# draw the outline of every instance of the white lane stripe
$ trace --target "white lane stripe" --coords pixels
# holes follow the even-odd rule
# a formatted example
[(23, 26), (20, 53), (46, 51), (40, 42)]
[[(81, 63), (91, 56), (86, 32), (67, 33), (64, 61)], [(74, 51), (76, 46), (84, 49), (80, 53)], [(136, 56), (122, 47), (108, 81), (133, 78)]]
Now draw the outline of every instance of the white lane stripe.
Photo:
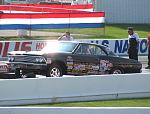
[(49, 18), (33, 19), (17, 19), (19, 18), (13, 19), (0, 19), (0, 24), (62, 24), (66, 23), (64, 24), (69, 23), (104, 23), (104, 17), (87, 17), (89, 18), (85, 17), (87, 18)]

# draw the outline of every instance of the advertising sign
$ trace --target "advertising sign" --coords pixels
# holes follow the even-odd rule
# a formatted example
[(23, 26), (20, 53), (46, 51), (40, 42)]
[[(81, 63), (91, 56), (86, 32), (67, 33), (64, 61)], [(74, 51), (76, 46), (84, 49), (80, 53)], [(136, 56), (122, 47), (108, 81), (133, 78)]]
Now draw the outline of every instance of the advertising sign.
[[(37, 51), (41, 50), (45, 46), (47, 41), (45, 40), (26, 40), (24, 41), (1, 41), (0, 44), (0, 58), (3, 57), (7, 57), (7, 53), (11, 51)], [(127, 56), (128, 54), (127, 55), (128, 45), (128, 41), (127, 39), (117, 40), (94, 40), (90, 39), (92, 40), (78, 40), (82, 42), (87, 42), (99, 44), (104, 45), (110, 48), (110, 50), (111, 50), (115, 53), (121, 56)], [(146, 55), (147, 53), (147, 46), (146, 48), (147, 39), (141, 39), (139, 45), (139, 55)]]

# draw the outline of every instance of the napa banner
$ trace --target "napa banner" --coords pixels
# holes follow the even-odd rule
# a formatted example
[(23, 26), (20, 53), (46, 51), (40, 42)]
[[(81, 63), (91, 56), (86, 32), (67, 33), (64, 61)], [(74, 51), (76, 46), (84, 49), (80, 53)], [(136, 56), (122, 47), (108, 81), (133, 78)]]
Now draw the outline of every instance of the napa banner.
[[(49, 41), (45, 40), (28, 40), (24, 41), (0, 41), (0, 58), (5, 58), (7, 57), (7, 53), (11, 51), (39, 51), (44, 48), (46, 44)], [(94, 40), (90, 39), (92, 40), (78, 40), (82, 42), (87, 42), (99, 44), (107, 46), (112, 51), (117, 54), (121, 56), (125, 56), (129, 55), (127, 53), (128, 45), (128, 41), (127, 39), (117, 40), (106, 40), (108, 39), (102, 40)], [(145, 39), (140, 39), (139, 48), (139, 55), (147, 55), (148, 50), (146, 46), (147, 41), (146, 37)]]
[(105, 25), (105, 20), (104, 22), (105, 14), (104, 12), (81, 12), (79, 13), (43, 13), (45, 14), (37, 13), (23, 13), (19, 14), (15, 13), (10, 14), (12, 13), (7, 14), (3, 13), (0, 14), (0, 30), (6, 30), (23, 29), (55, 29), (72, 28), (103, 28)]

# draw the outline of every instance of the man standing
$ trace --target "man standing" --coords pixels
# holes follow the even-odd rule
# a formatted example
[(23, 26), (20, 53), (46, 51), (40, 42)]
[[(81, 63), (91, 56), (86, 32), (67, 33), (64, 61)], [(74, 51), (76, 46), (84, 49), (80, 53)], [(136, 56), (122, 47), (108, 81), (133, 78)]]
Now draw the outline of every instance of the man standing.
[(148, 41), (146, 45), (148, 48), (148, 66), (144, 68), (146, 69), (150, 69), (150, 34), (148, 34)]
[(65, 34), (58, 38), (58, 41), (62, 41), (60, 40), (67, 41), (73, 41), (73, 38), (70, 34), (70, 32), (66, 32)]
[(128, 27), (128, 35), (129, 43), (128, 54), (130, 59), (133, 59), (138, 60), (138, 50), (139, 38), (138, 34), (134, 32), (133, 28), (132, 27)]

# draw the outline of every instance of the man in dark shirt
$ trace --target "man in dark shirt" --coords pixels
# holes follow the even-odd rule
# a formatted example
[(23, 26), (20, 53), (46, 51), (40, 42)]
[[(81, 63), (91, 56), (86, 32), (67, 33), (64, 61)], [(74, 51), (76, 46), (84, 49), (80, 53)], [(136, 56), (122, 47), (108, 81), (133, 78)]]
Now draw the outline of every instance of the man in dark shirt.
[(128, 51), (129, 58), (132, 59), (138, 60), (138, 50), (139, 38), (138, 34), (134, 32), (133, 28), (131, 27), (129, 27), (128, 30), (129, 46)]

